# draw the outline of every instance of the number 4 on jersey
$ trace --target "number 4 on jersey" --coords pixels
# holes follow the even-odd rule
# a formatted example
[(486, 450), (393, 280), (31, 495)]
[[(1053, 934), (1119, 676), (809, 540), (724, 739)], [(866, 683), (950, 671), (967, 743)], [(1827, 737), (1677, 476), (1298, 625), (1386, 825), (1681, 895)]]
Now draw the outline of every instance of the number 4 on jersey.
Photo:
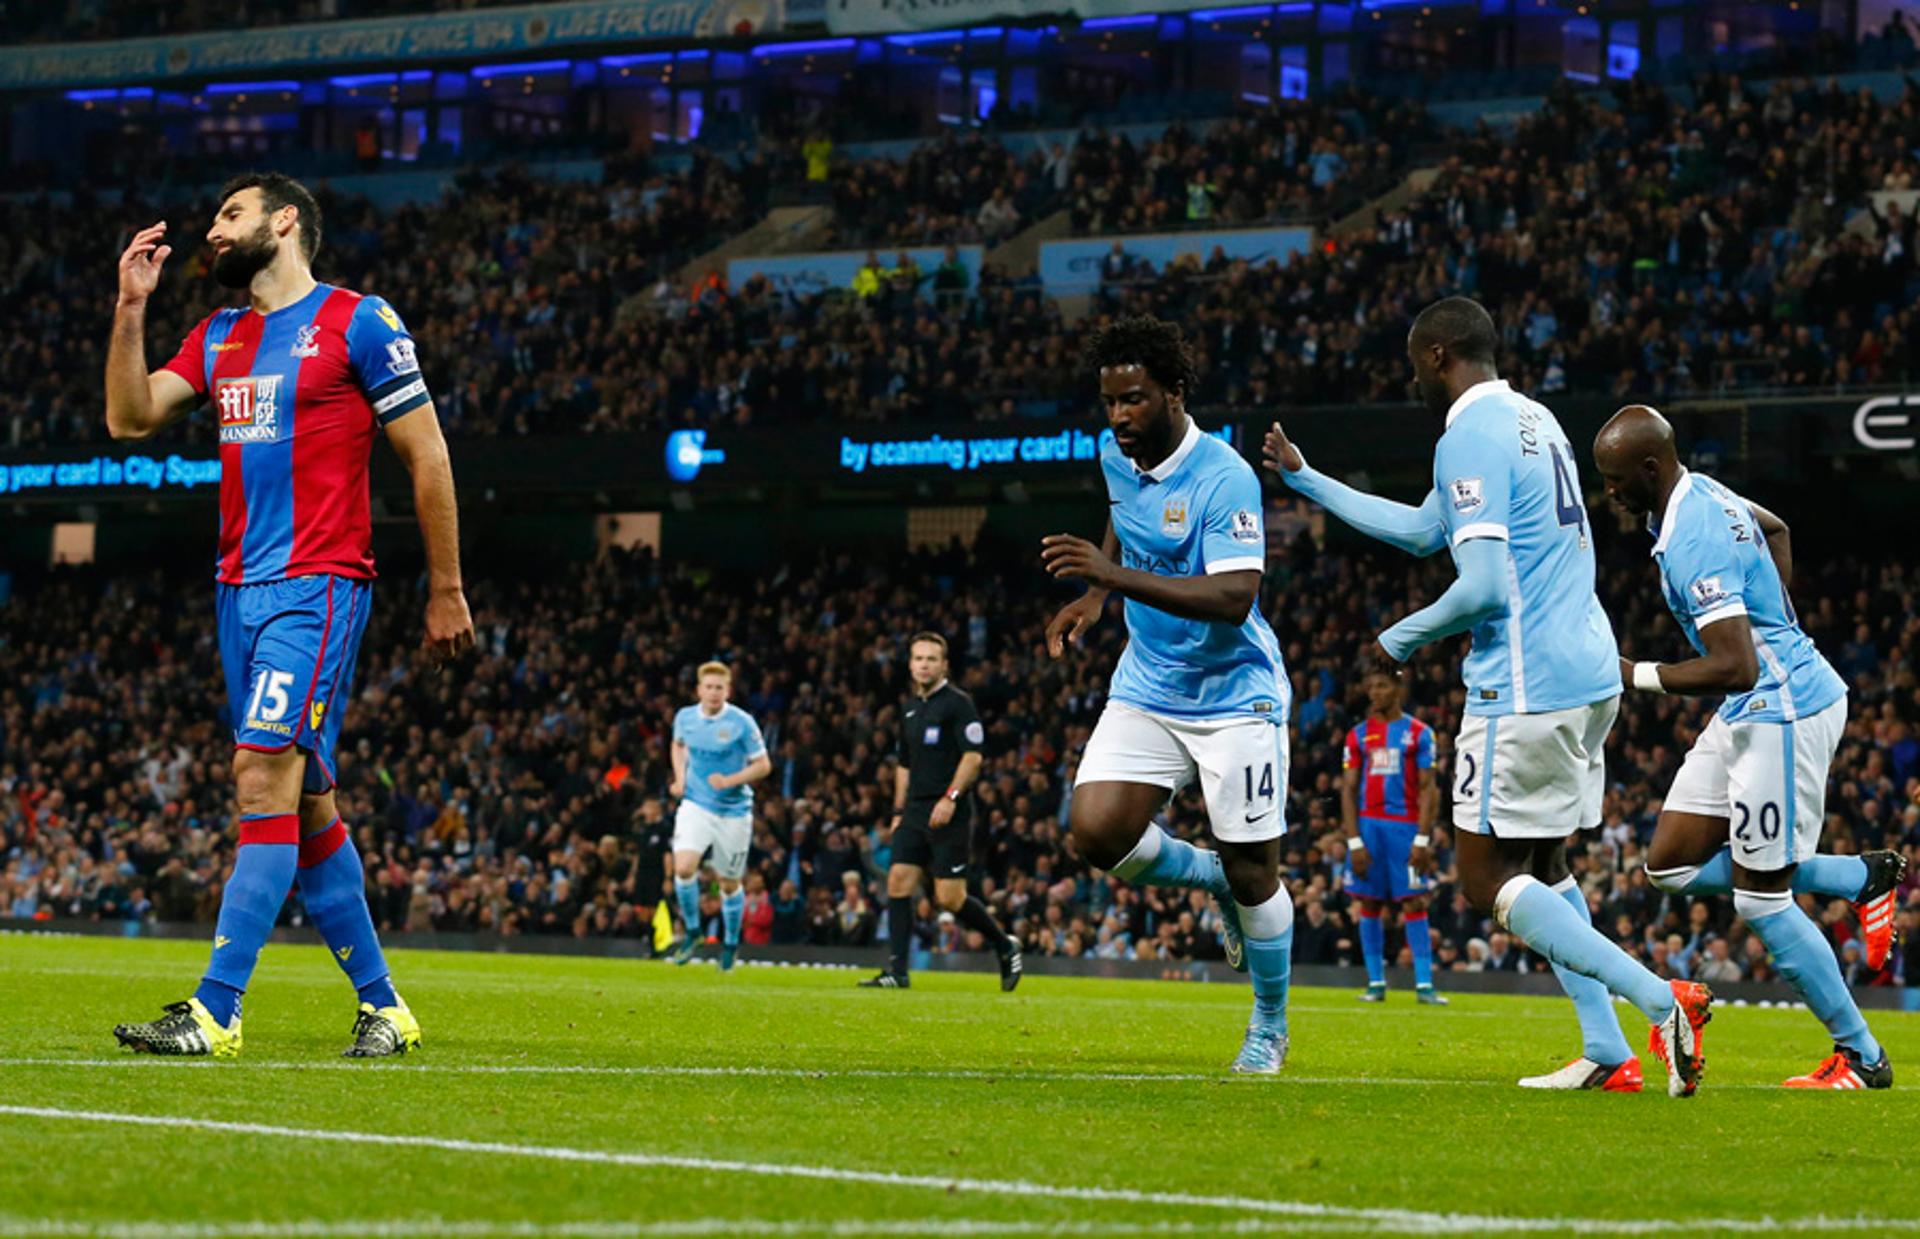
[(1574, 470), (1564, 457), (1559, 444), (1549, 444), (1549, 452), (1554, 473), (1556, 512), (1559, 524), (1563, 527), (1573, 526), (1579, 530), (1580, 547), (1584, 549), (1589, 545), (1583, 498), (1576, 482)]

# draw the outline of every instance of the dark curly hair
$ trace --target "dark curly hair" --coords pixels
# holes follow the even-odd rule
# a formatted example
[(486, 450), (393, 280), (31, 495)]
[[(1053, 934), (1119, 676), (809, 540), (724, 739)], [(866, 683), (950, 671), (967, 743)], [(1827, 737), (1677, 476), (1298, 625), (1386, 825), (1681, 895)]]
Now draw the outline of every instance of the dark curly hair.
[(1084, 346), (1082, 363), (1096, 375), (1106, 368), (1134, 365), (1142, 366), (1149, 376), (1169, 393), (1191, 399), (1197, 387), (1198, 371), (1192, 348), (1178, 324), (1145, 315), (1127, 315), (1093, 331)]

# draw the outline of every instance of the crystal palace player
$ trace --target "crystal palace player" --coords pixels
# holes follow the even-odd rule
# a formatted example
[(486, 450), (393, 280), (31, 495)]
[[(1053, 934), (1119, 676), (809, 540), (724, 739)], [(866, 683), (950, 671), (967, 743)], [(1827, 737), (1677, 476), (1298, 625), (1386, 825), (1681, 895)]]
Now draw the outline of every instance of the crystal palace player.
[(1342, 809), (1349, 845), (1349, 893), (1357, 900), (1360, 935), (1369, 984), (1362, 999), (1378, 1003), (1386, 997), (1383, 913), (1388, 902), (1397, 903), (1412, 960), (1419, 1003), (1447, 1005), (1434, 988), (1427, 906), (1430, 832), (1437, 808), (1432, 730), (1403, 710), (1403, 685), (1394, 668), (1374, 667), (1364, 679), (1369, 715), (1347, 733), (1343, 758)]
[(455, 494), (445, 445), (406, 329), (385, 301), (315, 282), (310, 269), (320, 238), (320, 212), (305, 187), (279, 174), (243, 176), (226, 185), (208, 237), (217, 281), (249, 293), (249, 306), (217, 310), (194, 329), (171, 362), (149, 375), (145, 367), (144, 313), (169, 253), (163, 222), (137, 233), (119, 261), (119, 296), (105, 377), (108, 427), (115, 438), (144, 438), (209, 399), (218, 419), (222, 454), (216, 621), (234, 732), (233, 768), (240, 840), (219, 913), (210, 964), (195, 994), (155, 1022), (116, 1027), (119, 1041), (145, 1053), (232, 1056), (241, 1049), (241, 996), (290, 888), (297, 883), (309, 917), (359, 993), (351, 1057), (401, 1054), (420, 1042), (419, 1025), (394, 990), (365, 900), (363, 866), (335, 806), (333, 751), (351, 691), (356, 652), (369, 615), (372, 567), (367, 469), (374, 434), (382, 428), (411, 474), (428, 563), (427, 646), (439, 658), (467, 649), (474, 637), (459, 570)]
[[(1088, 592), (1059, 611), (1047, 628), (1048, 651), (1056, 658), (1100, 617), (1110, 592), (1122, 596), (1128, 639), (1109, 686), (1109, 696), (1079, 767), (1070, 809), (1070, 830), (1079, 855), (1130, 883), (1205, 890), (1220, 908), (1231, 966), (1251, 972), (1255, 1005), (1233, 1072), (1277, 1074), (1286, 1058), (1293, 905), (1279, 869), (1288, 775), (1287, 721), (1292, 697), (1277, 638), (1257, 606), (1266, 553), (1260, 480), (1236, 450), (1200, 429), (1183, 406), (1197, 379), (1192, 353), (1177, 325), (1132, 315), (1095, 332), (1086, 349), (1114, 436), (1100, 451), (1111, 514), (1102, 546), (1065, 534), (1044, 538), (1043, 560), (1053, 576), (1084, 581)], [(1153, 820), (1176, 789), (1198, 779), (1217, 851), (1201, 850), (1169, 833)]]
[(1656, 410), (1639, 405), (1624, 407), (1600, 430), (1594, 459), (1614, 503), (1650, 524), (1665, 600), (1699, 656), (1680, 663), (1621, 663), (1622, 683), (1647, 692), (1725, 697), (1689, 752), (1665, 799), (1647, 859), (1648, 878), (1666, 890), (1691, 895), (1732, 893), (1735, 910), (1764, 944), (1776, 967), (1833, 1035), (1834, 1052), (1809, 1074), (1787, 1081), (1788, 1088), (1890, 1088), (1892, 1067), (1853, 999), (1825, 937), (1793, 899), (1796, 891), (1854, 899), (1867, 932), (1870, 964), (1880, 967), (1892, 942), (1892, 911), (1905, 860), (1893, 851), (1859, 856), (1817, 856), (1829, 767), (1846, 725), (1846, 685), (1798, 624), (1785, 583), (1792, 573), (1789, 534), (1782, 520), (1678, 462), (1671, 426)]
[(1416, 317), (1407, 349), (1420, 399), (1445, 425), (1434, 452), (1433, 489), (1419, 509), (1363, 494), (1313, 471), (1276, 421), (1266, 440), (1266, 462), (1290, 485), (1362, 531), (1424, 556), (1450, 546), (1459, 577), (1435, 603), (1398, 621), (1375, 644), (1380, 657), (1400, 664), (1424, 644), (1467, 631), (1472, 644), (1463, 669), (1467, 702), (1456, 748), (1453, 818), (1459, 883), (1470, 903), (1550, 960), (1577, 1009), (1587, 1044), (1585, 1067), (1521, 1082), (1530, 1087), (1640, 1091), (1640, 1067), (1623, 1038), (1608, 990), (1628, 999), (1651, 1020), (1672, 1096), (1692, 1096), (1704, 1067), (1699, 1041), (1712, 996), (1702, 984), (1660, 979), (1592, 927), (1586, 900), (1564, 866), (1563, 841), (1575, 831), (1599, 825), (1604, 787), (1604, 742), (1615, 718), (1621, 688), (1615, 639), (1595, 593), (1596, 566), (1573, 450), (1552, 413), (1499, 380), (1495, 365), (1499, 334), (1483, 306), (1457, 296), (1436, 302)]

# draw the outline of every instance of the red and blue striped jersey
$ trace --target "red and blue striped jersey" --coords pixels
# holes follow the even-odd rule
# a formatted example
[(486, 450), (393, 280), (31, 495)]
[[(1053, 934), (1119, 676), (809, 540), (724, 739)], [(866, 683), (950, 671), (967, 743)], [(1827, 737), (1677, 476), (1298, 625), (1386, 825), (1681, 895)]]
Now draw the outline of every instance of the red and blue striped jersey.
[(1366, 818), (1418, 823), (1419, 770), (1431, 769), (1434, 763), (1434, 744), (1431, 728), (1404, 713), (1391, 721), (1369, 718), (1352, 728), (1346, 737), (1343, 769), (1362, 771), (1357, 815)]
[(221, 431), (220, 531), (217, 579), (227, 585), (255, 584), (318, 573), (368, 580), (374, 576), (367, 469), (375, 430), (430, 401), (411, 338), (396, 312), (381, 298), (321, 284), (300, 300), (264, 316), (250, 308), (221, 308), (197, 325), (166, 367), (213, 404)]

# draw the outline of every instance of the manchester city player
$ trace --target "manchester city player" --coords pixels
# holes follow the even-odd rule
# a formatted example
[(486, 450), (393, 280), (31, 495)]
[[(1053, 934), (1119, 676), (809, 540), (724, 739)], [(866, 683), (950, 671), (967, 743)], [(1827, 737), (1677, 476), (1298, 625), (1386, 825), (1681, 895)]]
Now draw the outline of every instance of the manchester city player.
[(219, 309), (196, 326), (171, 361), (149, 374), (145, 363), (144, 313), (170, 251), (162, 222), (137, 233), (119, 260), (119, 292), (105, 376), (108, 429), (116, 439), (144, 439), (206, 401), (216, 410), (221, 448), (217, 628), (231, 716), (239, 844), (222, 896), (210, 964), (195, 993), (154, 1022), (118, 1026), (114, 1035), (140, 1053), (231, 1056), (241, 1052), (241, 998), (288, 892), (297, 884), (310, 919), (359, 993), (351, 1057), (401, 1055), (420, 1041), (420, 1026), (395, 991), (366, 903), (363, 865), (336, 807), (334, 753), (368, 614), (373, 576), (368, 468), (373, 439), (382, 431), (409, 471), (427, 560), (426, 645), (443, 659), (472, 646), (473, 630), (460, 573), (456, 497), (446, 446), (407, 331), (385, 300), (316, 282), (310, 268), (321, 238), (320, 209), (303, 185), (279, 174), (252, 174), (227, 183), (208, 237), (217, 281), (249, 295), (247, 307)]
[(1564, 868), (1563, 843), (1574, 831), (1599, 825), (1604, 781), (1603, 744), (1615, 717), (1621, 687), (1615, 638), (1594, 592), (1595, 562), (1573, 451), (1552, 413), (1499, 380), (1494, 363), (1498, 338), (1492, 318), (1473, 300), (1449, 297), (1425, 309), (1413, 324), (1407, 345), (1421, 399), (1446, 424), (1435, 453), (1434, 488), (1418, 509), (1361, 494), (1314, 472), (1276, 422), (1266, 440), (1267, 463), (1290, 485), (1357, 528), (1425, 556), (1450, 545), (1459, 578), (1434, 604), (1402, 619), (1379, 637), (1376, 653), (1398, 665), (1427, 643), (1466, 631), (1473, 635), (1464, 670), (1467, 699), (1453, 776), (1457, 868), (1467, 899), (1552, 963), (1579, 1012), (1587, 1043), (1585, 1058), (1528, 1086), (1639, 1091), (1639, 1067), (1619, 1030), (1606, 990), (1628, 998), (1653, 1024), (1653, 1043), (1668, 1067), (1670, 1096), (1691, 1096), (1702, 1074), (1701, 1029), (1709, 1018), (1710, 992), (1699, 983), (1660, 980), (1592, 927), (1584, 899)]
[(1362, 682), (1369, 705), (1367, 716), (1349, 730), (1344, 744), (1341, 804), (1349, 851), (1347, 891), (1357, 902), (1357, 921), (1369, 983), (1362, 1000), (1381, 1003), (1386, 996), (1384, 912), (1387, 903), (1396, 904), (1412, 961), (1417, 1001), (1425, 1005), (1449, 1005), (1434, 988), (1427, 908), (1430, 833), (1439, 797), (1433, 770), (1435, 753), (1432, 729), (1403, 710), (1404, 682), (1390, 667), (1370, 667)]
[(699, 883), (697, 877), (703, 856), (710, 850), (722, 893), (722, 971), (732, 970), (738, 950), (745, 903), (742, 882), (752, 838), (752, 784), (769, 776), (772, 767), (760, 729), (747, 712), (728, 702), (732, 684), (732, 670), (722, 662), (708, 662), (697, 669), (698, 703), (682, 708), (674, 719), (671, 755), (673, 776), (670, 792), (680, 799), (672, 842), (676, 899), (682, 915), (684, 933), (671, 958), (682, 966), (692, 960), (700, 941)]
[(1620, 675), (1627, 687), (1660, 694), (1723, 695), (1725, 699), (1688, 754), (1664, 802), (1648, 861), (1649, 877), (1665, 889), (1690, 894), (1724, 893), (1731, 886), (1735, 908), (1834, 1039), (1834, 1052), (1809, 1074), (1786, 1081), (1788, 1088), (1890, 1088), (1891, 1065), (1852, 998), (1826, 939), (1793, 899), (1798, 890), (1857, 900), (1863, 925), (1890, 943), (1893, 897), (1905, 863), (1894, 852), (1855, 857), (1815, 855), (1824, 817), (1828, 769), (1846, 724), (1846, 686), (1799, 625), (1784, 583), (1792, 562), (1785, 523), (1708, 477), (1679, 465), (1670, 424), (1653, 408), (1628, 405), (1601, 428), (1593, 454), (1610, 498), (1628, 513), (1648, 520), (1666, 602), (1698, 656), (1678, 663), (1621, 662)]
[[(1111, 509), (1103, 546), (1064, 533), (1043, 539), (1043, 562), (1055, 577), (1083, 580), (1088, 591), (1057, 614), (1047, 628), (1048, 651), (1057, 658), (1099, 618), (1109, 593), (1121, 595), (1129, 640), (1110, 683), (1109, 698), (1080, 764), (1071, 803), (1070, 829), (1080, 856), (1132, 883), (1206, 890), (1220, 905), (1230, 964), (1252, 974), (1255, 1008), (1232, 1071), (1272, 1075), (1285, 1063), (1293, 906), (1278, 870), (1288, 772), (1289, 687), (1277, 639), (1256, 606), (1266, 553), (1260, 482), (1252, 469), (1231, 446), (1201, 431), (1184, 407), (1197, 378), (1191, 352), (1177, 325), (1133, 315), (1095, 332), (1086, 347), (1113, 434), (1100, 455)], [(1153, 821), (1173, 791), (1198, 777), (1217, 851), (1202, 850), (1174, 837)]]

